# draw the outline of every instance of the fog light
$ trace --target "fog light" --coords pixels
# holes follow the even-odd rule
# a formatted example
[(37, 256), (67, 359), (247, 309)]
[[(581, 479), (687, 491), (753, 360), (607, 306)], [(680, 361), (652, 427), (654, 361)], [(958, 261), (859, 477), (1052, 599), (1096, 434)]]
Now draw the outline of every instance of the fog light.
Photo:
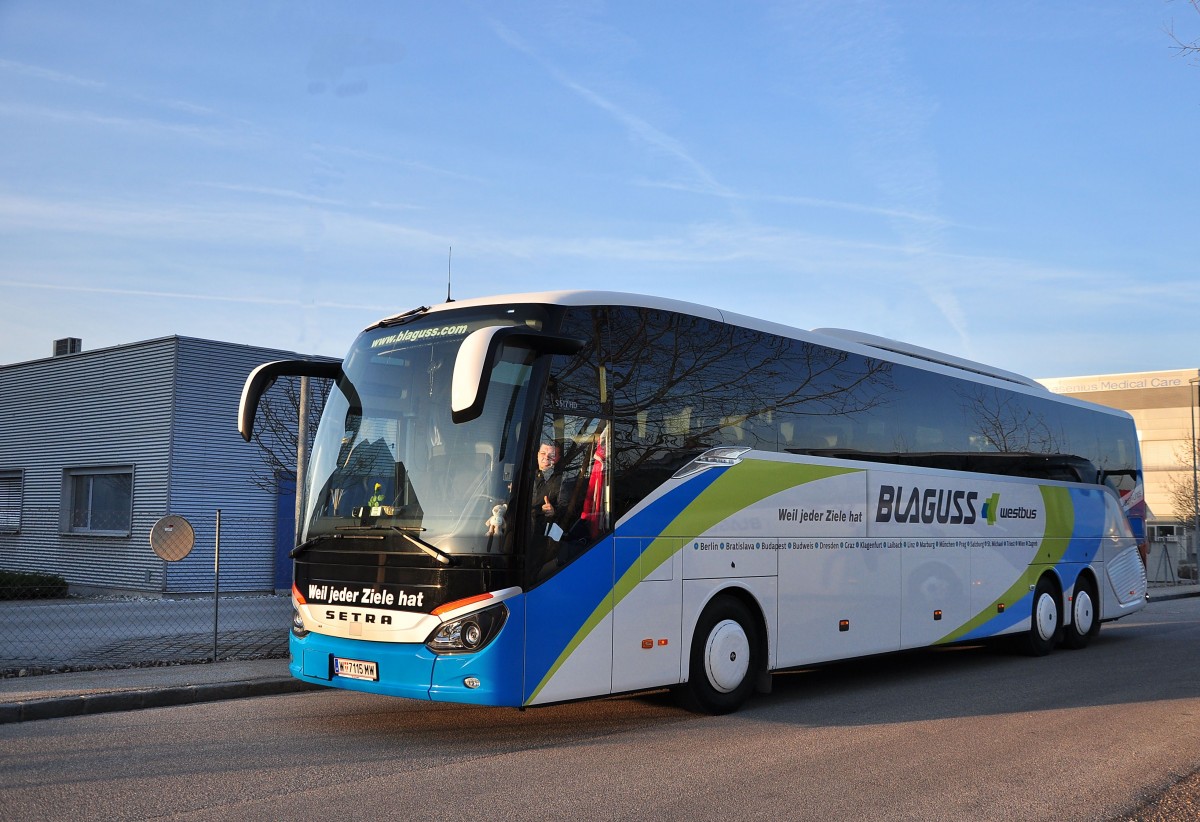
[(469, 689), (476, 689), (480, 687), (481, 681), (477, 677), (471, 676), (464, 679), (464, 685)]

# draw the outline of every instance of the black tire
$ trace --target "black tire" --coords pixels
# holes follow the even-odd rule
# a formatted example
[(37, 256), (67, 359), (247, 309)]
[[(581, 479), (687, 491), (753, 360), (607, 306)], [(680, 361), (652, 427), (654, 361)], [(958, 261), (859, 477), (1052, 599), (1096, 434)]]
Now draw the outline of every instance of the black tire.
[(1081, 576), (1076, 582), (1071, 604), (1071, 623), (1064, 628), (1063, 646), (1070, 649), (1081, 649), (1086, 647), (1092, 638), (1098, 634), (1100, 629), (1100, 617), (1094, 584), (1089, 577)]
[(681, 701), (688, 709), (715, 715), (730, 713), (742, 705), (754, 691), (756, 678), (762, 667), (762, 652), (758, 626), (747, 607), (732, 596), (719, 596), (707, 606), (697, 623), (692, 641), (689, 680), (679, 691)]
[(1043, 656), (1049, 654), (1061, 640), (1063, 630), (1061, 608), (1061, 600), (1056, 587), (1045, 575), (1036, 586), (1033, 599), (1031, 625), (1027, 635), (1026, 650), (1031, 656)]

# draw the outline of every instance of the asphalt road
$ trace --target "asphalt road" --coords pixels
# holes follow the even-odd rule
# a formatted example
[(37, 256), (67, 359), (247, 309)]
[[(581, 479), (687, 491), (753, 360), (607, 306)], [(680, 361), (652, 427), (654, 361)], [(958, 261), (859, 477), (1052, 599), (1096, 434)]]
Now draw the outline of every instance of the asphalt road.
[(330, 691), (0, 726), (0, 801), (5, 819), (144, 819), (314, 818), (697, 819), (945, 819), (1094, 820), (1191, 818), (1200, 754), (1200, 598), (1154, 603), (1143, 613), (1105, 629), (1089, 649), (1033, 659), (990, 648), (967, 648), (903, 654), (775, 676), (775, 693), (757, 698), (736, 715), (714, 718), (684, 713), (663, 693), (527, 710), (443, 706)]

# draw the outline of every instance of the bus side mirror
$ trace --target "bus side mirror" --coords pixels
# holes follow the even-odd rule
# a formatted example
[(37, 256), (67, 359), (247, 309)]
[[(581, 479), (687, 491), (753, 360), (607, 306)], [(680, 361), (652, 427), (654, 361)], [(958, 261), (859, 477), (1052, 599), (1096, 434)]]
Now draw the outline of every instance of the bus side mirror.
[(276, 361), (257, 366), (250, 374), (243, 387), (238, 414), (238, 429), (244, 440), (248, 442), (252, 439), (254, 420), (261, 397), (274, 383), (280, 376), (306, 376), (337, 380), (342, 374), (342, 365), (341, 361), (331, 362), (323, 362), (300, 360)]
[(500, 347), (506, 344), (523, 347), (540, 354), (574, 354), (584, 346), (583, 340), (540, 332), (525, 326), (490, 326), (473, 331), (461, 342), (454, 364), (451, 391), (451, 417), (455, 424), (465, 423), (480, 416), (486, 400), (487, 389)]

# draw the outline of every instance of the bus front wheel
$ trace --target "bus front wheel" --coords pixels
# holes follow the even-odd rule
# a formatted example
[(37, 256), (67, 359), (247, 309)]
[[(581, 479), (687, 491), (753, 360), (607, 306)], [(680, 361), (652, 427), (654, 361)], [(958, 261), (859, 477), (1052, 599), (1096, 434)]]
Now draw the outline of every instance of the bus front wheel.
[(689, 680), (680, 692), (681, 700), (686, 708), (712, 714), (725, 714), (735, 710), (754, 692), (755, 680), (761, 666), (761, 653), (758, 626), (745, 604), (730, 596), (720, 596), (708, 605), (698, 621), (692, 642)]
[(1062, 631), (1061, 600), (1055, 586), (1046, 576), (1038, 582), (1034, 593), (1032, 607), (1032, 619), (1027, 639), (1027, 651), (1034, 656), (1043, 656), (1049, 654), (1059, 642)]

